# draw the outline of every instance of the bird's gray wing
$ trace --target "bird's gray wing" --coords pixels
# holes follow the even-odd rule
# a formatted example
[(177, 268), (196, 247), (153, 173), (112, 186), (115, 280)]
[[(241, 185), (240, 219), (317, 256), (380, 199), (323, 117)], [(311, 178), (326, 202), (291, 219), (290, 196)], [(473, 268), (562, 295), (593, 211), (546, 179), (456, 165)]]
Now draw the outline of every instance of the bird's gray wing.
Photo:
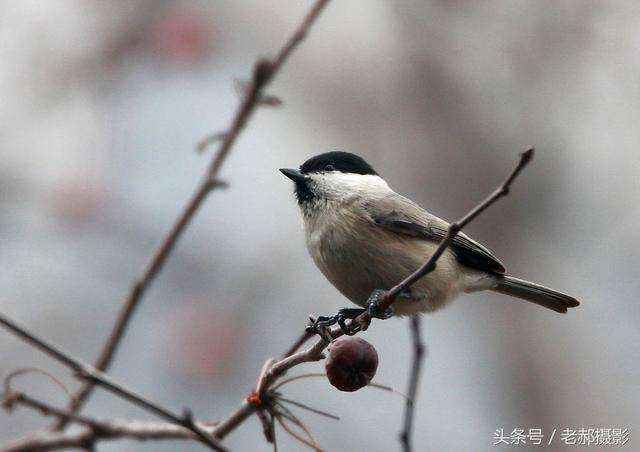
[[(439, 242), (445, 237), (448, 231), (448, 223), (441, 219), (429, 213), (410, 200), (396, 193), (392, 193), (365, 200), (362, 206), (374, 223), (393, 232)], [(450, 245), (451, 250), (461, 264), (471, 268), (494, 273), (502, 274), (506, 272), (505, 266), (486, 248), (462, 233), (458, 233)]]

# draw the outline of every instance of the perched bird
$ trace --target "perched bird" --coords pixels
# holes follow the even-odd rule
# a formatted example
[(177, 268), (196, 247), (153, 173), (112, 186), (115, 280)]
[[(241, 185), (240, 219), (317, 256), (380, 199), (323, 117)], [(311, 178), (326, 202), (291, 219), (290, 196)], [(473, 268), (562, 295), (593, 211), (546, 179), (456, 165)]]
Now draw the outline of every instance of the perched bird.
[[(307, 248), (317, 266), (329, 281), (345, 296), (357, 305), (366, 306), (372, 292), (389, 289), (420, 267), (435, 250), (448, 231), (448, 223), (425, 210), (412, 201), (394, 192), (383, 178), (361, 157), (347, 152), (328, 152), (308, 159), (299, 169), (280, 169), (282, 173), (295, 183), (295, 193), (303, 220)], [(418, 281), (400, 295), (393, 307), (395, 315), (408, 315), (435, 310), (442, 307), (462, 293), (490, 290), (529, 301), (561, 313), (580, 304), (575, 298), (552, 289), (507, 275), (505, 267), (488, 249), (463, 233), (459, 233), (437, 263), (436, 269)]]

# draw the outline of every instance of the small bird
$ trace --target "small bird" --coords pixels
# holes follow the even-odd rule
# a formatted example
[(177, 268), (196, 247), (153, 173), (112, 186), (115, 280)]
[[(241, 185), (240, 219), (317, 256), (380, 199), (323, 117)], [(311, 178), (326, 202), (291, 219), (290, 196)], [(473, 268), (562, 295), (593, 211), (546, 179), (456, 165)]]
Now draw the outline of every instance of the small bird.
[[(316, 265), (325, 276), (343, 295), (356, 304), (367, 307), (372, 293), (389, 289), (419, 268), (435, 250), (448, 231), (448, 223), (425, 210), (412, 201), (394, 192), (383, 178), (361, 157), (348, 152), (327, 152), (308, 159), (299, 169), (279, 169), (283, 174), (295, 183), (295, 195), (302, 215), (307, 248)], [(573, 297), (543, 286), (507, 275), (505, 266), (484, 246), (462, 233), (458, 233), (451, 244), (438, 261), (436, 268), (401, 294), (392, 309), (395, 315), (409, 315), (436, 310), (444, 306), (461, 293), (490, 290), (535, 303), (560, 313), (566, 313), (568, 308), (579, 306), (579, 302)]]

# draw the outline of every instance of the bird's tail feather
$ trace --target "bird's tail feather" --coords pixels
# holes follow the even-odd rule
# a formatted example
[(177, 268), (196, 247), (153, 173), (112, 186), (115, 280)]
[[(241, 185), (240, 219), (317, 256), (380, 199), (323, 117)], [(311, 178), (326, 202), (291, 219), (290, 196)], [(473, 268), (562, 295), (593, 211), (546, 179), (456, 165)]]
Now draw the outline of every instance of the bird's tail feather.
[(497, 281), (497, 286), (491, 290), (538, 304), (545, 307), (561, 313), (566, 313), (568, 308), (575, 307), (580, 304), (576, 299), (570, 296), (549, 288), (524, 280), (505, 275), (500, 277)]

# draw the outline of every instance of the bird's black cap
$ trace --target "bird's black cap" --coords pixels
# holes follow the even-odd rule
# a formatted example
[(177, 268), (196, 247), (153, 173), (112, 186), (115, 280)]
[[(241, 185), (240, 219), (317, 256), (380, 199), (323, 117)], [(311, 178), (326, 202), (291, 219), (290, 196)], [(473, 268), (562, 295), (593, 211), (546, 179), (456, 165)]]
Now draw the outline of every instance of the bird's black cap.
[(334, 151), (317, 155), (304, 162), (300, 168), (301, 174), (307, 174), (315, 172), (330, 171), (339, 171), (344, 173), (348, 173), (364, 175), (378, 175), (376, 171), (362, 158), (352, 153), (338, 151)]

